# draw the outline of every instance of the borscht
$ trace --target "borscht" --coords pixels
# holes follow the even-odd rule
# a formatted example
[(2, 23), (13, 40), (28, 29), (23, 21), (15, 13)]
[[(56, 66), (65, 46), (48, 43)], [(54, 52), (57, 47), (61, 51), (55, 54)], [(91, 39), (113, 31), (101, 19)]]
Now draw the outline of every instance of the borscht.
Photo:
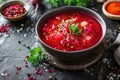
[(43, 41), (44, 42), (48, 45), (56, 49), (66, 51), (71, 51), (82, 50), (90, 47), (94, 45), (101, 39), (102, 35), (102, 29), (100, 24), (95, 17), (92, 16), (88, 14), (80, 12), (64, 12), (66, 13), (61, 13), (54, 16), (47, 20), (47, 21), (43, 26), (42, 30), (38, 31), (41, 32), (42, 32), (41, 37), (41, 38)]

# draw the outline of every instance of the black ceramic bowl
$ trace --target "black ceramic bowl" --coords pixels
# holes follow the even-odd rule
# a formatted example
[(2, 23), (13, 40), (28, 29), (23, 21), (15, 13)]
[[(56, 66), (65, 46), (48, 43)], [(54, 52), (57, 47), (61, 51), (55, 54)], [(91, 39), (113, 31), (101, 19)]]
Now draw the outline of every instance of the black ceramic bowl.
[[(99, 50), (99, 48), (102, 42), (104, 37), (105, 37), (106, 31), (106, 25), (102, 17), (98, 14), (92, 10), (87, 8), (79, 7), (70, 6), (72, 7), (68, 6), (65, 6), (67, 7), (62, 7), (51, 10), (42, 15), (38, 21), (36, 27), (36, 33), (39, 38), (40, 42), (46, 51), (54, 57), (59, 60), (64, 61), (75, 61), (80, 60), (84, 58), (86, 58), (86, 59), (91, 55), (97, 54), (94, 52), (97, 50)], [(59, 13), (68, 12), (72, 12), (70, 11), (74, 12), (72, 11), (82, 12), (86, 13), (95, 17), (101, 25), (102, 29), (102, 34), (103, 32), (101, 39), (94, 45), (86, 49), (74, 51), (64, 51), (53, 48), (48, 45), (42, 41), (42, 40), (40, 36), (41, 34), (40, 30), (41, 31), (43, 26), (49, 18), (54, 17), (52, 16), (59, 14)]]

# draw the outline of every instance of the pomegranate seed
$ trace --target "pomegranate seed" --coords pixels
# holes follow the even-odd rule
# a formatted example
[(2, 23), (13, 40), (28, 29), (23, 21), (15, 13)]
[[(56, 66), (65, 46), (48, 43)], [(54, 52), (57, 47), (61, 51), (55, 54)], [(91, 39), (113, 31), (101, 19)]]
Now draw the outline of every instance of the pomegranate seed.
[(17, 74), (19, 74), (18, 70), (16, 73)]
[(19, 71), (23, 68), (17, 66), (16, 69), (18, 71)]
[(49, 73), (53, 73), (57, 71), (55, 70), (49, 69), (48, 71)]
[(19, 4), (13, 4), (9, 6), (2, 12), (4, 16), (9, 17), (16, 17), (24, 14), (26, 11), (23, 5)]

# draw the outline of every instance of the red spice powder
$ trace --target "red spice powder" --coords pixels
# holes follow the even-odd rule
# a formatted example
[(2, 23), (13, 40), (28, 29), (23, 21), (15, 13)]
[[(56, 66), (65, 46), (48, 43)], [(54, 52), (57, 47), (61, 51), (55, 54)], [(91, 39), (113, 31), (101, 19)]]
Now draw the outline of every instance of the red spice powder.
[(107, 5), (106, 9), (109, 13), (117, 15), (120, 15), (120, 2), (117, 2), (113, 1), (111, 2)]

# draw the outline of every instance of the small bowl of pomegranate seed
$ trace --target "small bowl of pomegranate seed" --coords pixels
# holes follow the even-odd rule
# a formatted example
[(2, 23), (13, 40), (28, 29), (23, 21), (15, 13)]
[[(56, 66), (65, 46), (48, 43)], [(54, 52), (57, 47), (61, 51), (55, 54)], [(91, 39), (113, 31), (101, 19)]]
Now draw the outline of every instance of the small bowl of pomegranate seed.
[(3, 3), (0, 9), (0, 12), (2, 16), (5, 16), (3, 17), (11, 21), (17, 21), (23, 19), (27, 14), (29, 10), (29, 6), (26, 2), (18, 0), (15, 0), (6, 2), (4, 4)]

